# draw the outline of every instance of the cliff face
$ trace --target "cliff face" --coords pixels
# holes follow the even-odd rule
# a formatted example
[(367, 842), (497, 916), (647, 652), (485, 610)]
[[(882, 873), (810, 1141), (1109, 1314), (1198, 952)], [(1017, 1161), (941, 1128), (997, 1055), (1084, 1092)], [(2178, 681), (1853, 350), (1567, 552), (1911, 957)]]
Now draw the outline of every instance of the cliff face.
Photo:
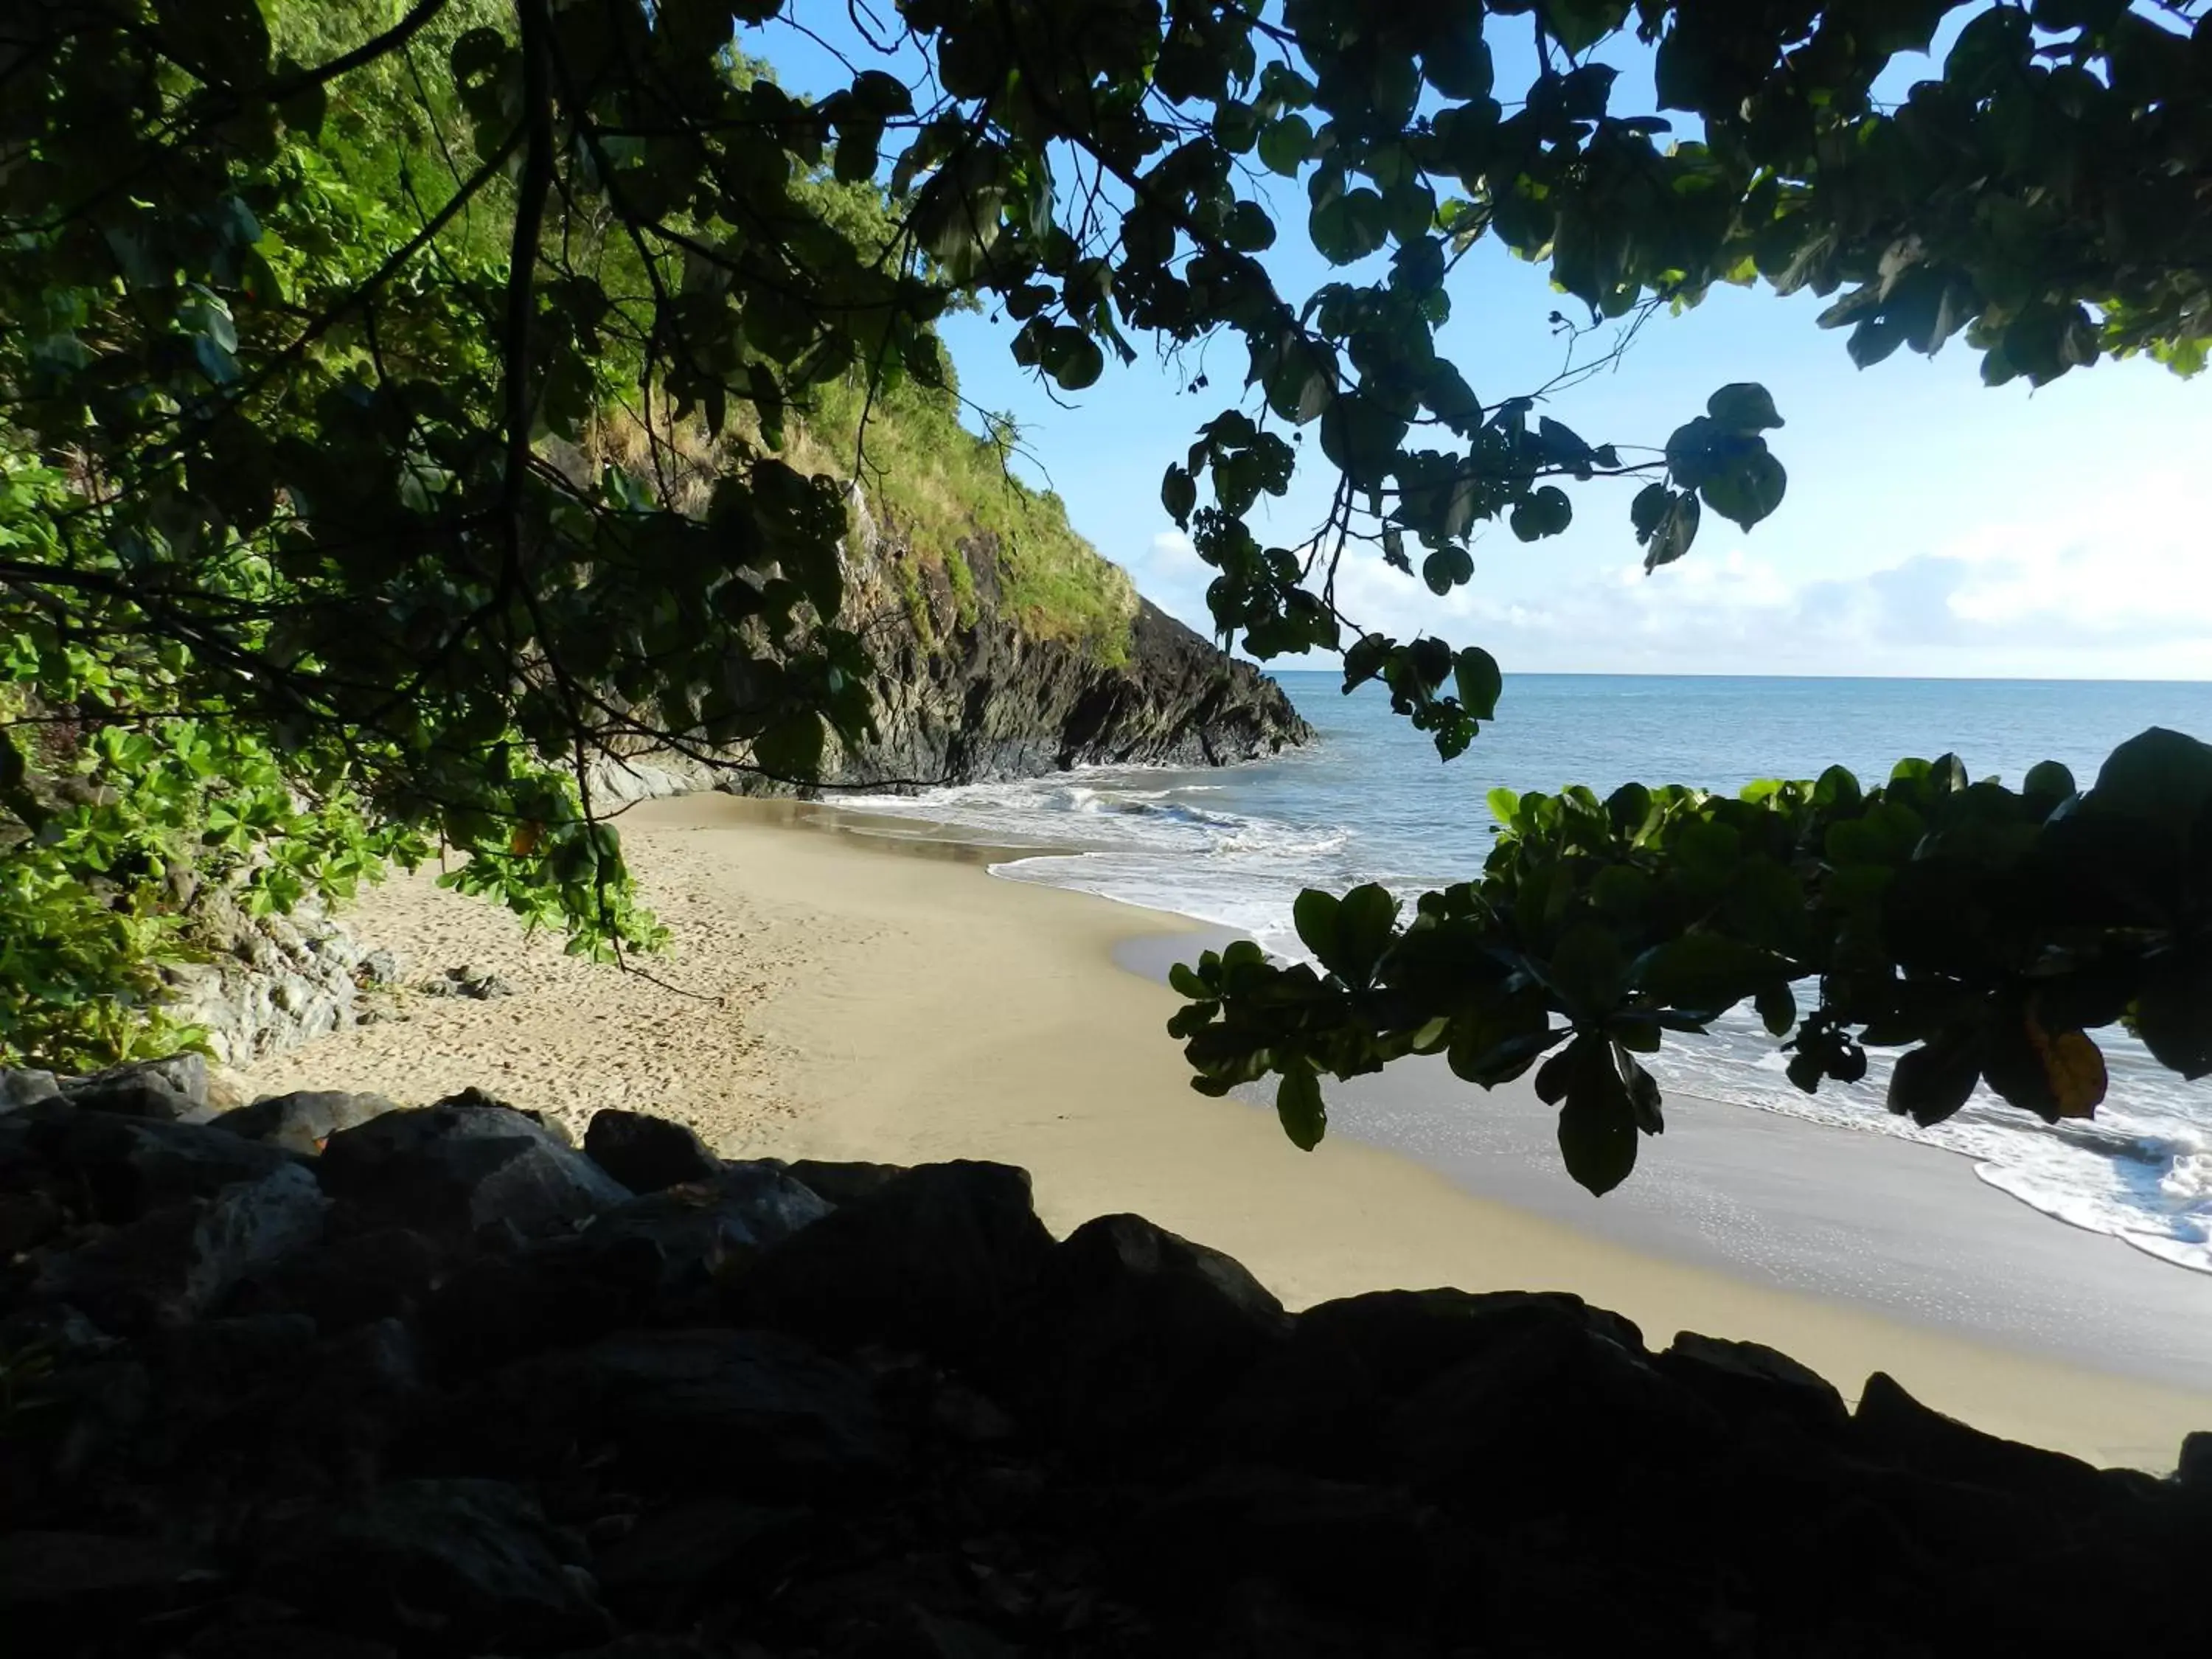
[(825, 781), (914, 786), (1030, 776), (1088, 763), (1222, 764), (1261, 758), (1312, 736), (1279, 686), (1249, 665), (1232, 659), (1194, 632), (1130, 592), (1126, 640), (1066, 639), (1039, 633), (1006, 600), (1000, 550), (994, 538), (973, 538), (959, 550), (969, 581), (957, 586), (945, 566), (909, 562), (902, 552), (882, 549), (854, 563), (855, 596), (877, 662), (878, 743), (838, 757)]

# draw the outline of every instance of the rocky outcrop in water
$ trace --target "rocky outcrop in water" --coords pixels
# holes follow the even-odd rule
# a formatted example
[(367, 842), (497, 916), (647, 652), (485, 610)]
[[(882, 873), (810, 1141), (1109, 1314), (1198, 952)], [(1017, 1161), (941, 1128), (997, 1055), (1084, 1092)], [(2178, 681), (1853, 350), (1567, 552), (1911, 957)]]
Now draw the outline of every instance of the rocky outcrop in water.
[(876, 686), (880, 742), (841, 758), (832, 776), (837, 781), (909, 781), (957, 783), (1039, 775), (1085, 763), (1161, 763), (1204, 767), (1258, 759), (1310, 739), (1311, 732), (1276, 684), (1140, 598), (1135, 601), (1125, 661), (1109, 663), (1092, 645), (1030, 635), (1002, 607), (996, 551), (980, 539), (964, 549), (975, 592), (969, 620), (942, 571), (920, 573), (921, 605), (888, 610), (879, 603), (869, 636), (882, 672)]
[(289, 1096), (204, 1123), (190, 1062), (62, 1090), (0, 1073), (0, 1626), (7, 1651), (51, 1659), (349, 1659), (544, 1654), (605, 1659), (969, 1659), (1182, 1655), (1267, 1659), (1654, 1654), (1803, 1658), (2197, 1651), (2203, 1614), (2186, 1591), (2212, 1534), (2212, 1437), (2192, 1437), (2172, 1478), (2106, 1469), (1976, 1431), (1876, 1376), (1854, 1410), (1821, 1378), (1770, 1349), (1685, 1334), (1656, 1353), (1632, 1322), (1565, 1295), (1384, 1291), (1290, 1314), (1236, 1261), (1130, 1215), (1100, 1218), (1056, 1241), (1036, 1218), (1023, 1172), (989, 1164), (887, 1166), (717, 1160), (680, 1130), (629, 1114), (597, 1120), (584, 1143), (475, 1092), (414, 1111), (368, 1097)]
[[(830, 749), (822, 775), (826, 784), (880, 786), (892, 791), (1036, 776), (1087, 764), (1223, 765), (1257, 760), (1311, 740), (1312, 732), (1274, 681), (1131, 592), (1127, 640), (1113, 646), (1032, 632), (1007, 606), (995, 544), (981, 536), (962, 544), (970, 592), (959, 593), (944, 568), (913, 563), (880, 545), (848, 559), (846, 621), (866, 636), (879, 671), (873, 684), (879, 739), (860, 750)], [(598, 767), (594, 786), (616, 799), (721, 788), (741, 793), (781, 792), (781, 787), (656, 749)]]

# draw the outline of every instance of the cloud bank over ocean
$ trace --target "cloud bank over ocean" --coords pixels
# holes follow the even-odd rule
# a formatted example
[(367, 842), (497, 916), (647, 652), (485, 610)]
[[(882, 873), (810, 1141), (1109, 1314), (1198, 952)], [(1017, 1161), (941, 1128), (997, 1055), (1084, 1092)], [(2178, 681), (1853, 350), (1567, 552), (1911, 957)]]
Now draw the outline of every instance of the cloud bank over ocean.
[[(2176, 475), (2155, 477), (2115, 498), (2054, 490), (2054, 499), (1997, 504), (1982, 527), (1930, 547), (1900, 544), (1855, 574), (1798, 574), (1788, 507), (1753, 539), (1710, 517), (1700, 543), (1686, 560), (1646, 577), (1621, 525), (1622, 558), (1576, 574), (1532, 581), (1547, 554), (1497, 530), (1476, 544), (1476, 580), (1443, 599), (1364, 552), (1348, 559), (1338, 582), (1341, 605), (1364, 625), (1404, 636), (1425, 630), (1489, 647), (1511, 671), (2157, 678), (2212, 678), (2212, 561), (2204, 550), (2212, 519), (2212, 484)], [(1128, 562), (1140, 588), (1163, 607), (1203, 630), (1208, 570), (1182, 532), (1168, 531)]]

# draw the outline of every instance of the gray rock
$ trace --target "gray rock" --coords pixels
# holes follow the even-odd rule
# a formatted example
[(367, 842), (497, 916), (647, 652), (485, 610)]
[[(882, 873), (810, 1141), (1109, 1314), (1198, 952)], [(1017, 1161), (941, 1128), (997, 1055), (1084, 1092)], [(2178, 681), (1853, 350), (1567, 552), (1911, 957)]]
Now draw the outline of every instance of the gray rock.
[(11, 1113), (38, 1102), (58, 1098), (62, 1093), (55, 1073), (49, 1071), (24, 1068), (0, 1067), (0, 1115)]
[(144, 1082), (155, 1083), (185, 1099), (191, 1109), (207, 1109), (210, 1103), (210, 1079), (205, 1058), (198, 1053), (184, 1052), (167, 1057), (114, 1066), (64, 1085), (64, 1092), (79, 1097), (88, 1092)]
[(763, 1505), (721, 1495), (708, 1495), (679, 1503), (644, 1516), (622, 1539), (596, 1554), (596, 1573), (610, 1600), (619, 1607), (634, 1607), (641, 1618), (657, 1614), (653, 1622), (667, 1623), (682, 1617), (689, 1602), (734, 1571), (760, 1576), (763, 1566), (778, 1559), (763, 1549), (778, 1539), (803, 1534), (808, 1519), (804, 1511)]
[(1243, 1459), (1370, 1480), (1384, 1453), (1379, 1437), (1393, 1406), (1455, 1367), (1510, 1351), (1522, 1341), (1548, 1333), (1588, 1333), (1631, 1353), (1642, 1353), (1641, 1334), (1632, 1322), (1564, 1293), (1482, 1293), (1439, 1289), (1372, 1292), (1317, 1304), (1295, 1317), (1291, 1340), (1263, 1358), (1216, 1413), (1210, 1431), (1223, 1448)]
[(1849, 1411), (1839, 1391), (1824, 1377), (1786, 1355), (1760, 1344), (1723, 1340), (1683, 1331), (1657, 1359), (1659, 1368), (1731, 1414), (1776, 1413), (1811, 1431), (1839, 1434), (1849, 1424)]
[(2182, 1486), (2212, 1495), (2212, 1431), (2198, 1431), (2185, 1435), (2178, 1459), (2176, 1479)]
[(477, 1086), (471, 1085), (434, 1103), (434, 1106), (462, 1109), (495, 1109), (513, 1113), (530, 1121), (564, 1146), (574, 1148), (576, 1145), (575, 1137), (565, 1121), (556, 1115), (532, 1109), (517, 1107)]
[(1885, 1373), (1875, 1372), (1867, 1379), (1853, 1416), (1854, 1437), (1862, 1448), (1910, 1467), (1914, 1472), (2051, 1504), (2063, 1512), (2087, 1513), (2104, 1505), (2114, 1492), (2100, 1471), (2075, 1457), (1992, 1436), (1924, 1405)]
[(763, 1162), (717, 1164), (712, 1178), (678, 1188), (650, 1192), (599, 1217), (580, 1241), (594, 1255), (629, 1241), (647, 1241), (659, 1250), (672, 1281), (696, 1273), (712, 1278), (832, 1213), (831, 1206), (778, 1166)]
[(356, 981), (366, 987), (384, 988), (398, 983), (403, 971), (400, 959), (391, 950), (379, 948), (369, 951), (362, 956), (356, 969)]
[(639, 1490), (691, 1490), (727, 1483), (737, 1496), (792, 1496), (876, 1477), (889, 1466), (896, 1446), (862, 1377), (799, 1342), (768, 1332), (708, 1329), (623, 1332), (593, 1345), (581, 1354), (585, 1392), (599, 1402), (599, 1424), (620, 1450), (623, 1468)]
[(585, 1133), (583, 1150), (603, 1169), (636, 1194), (656, 1193), (671, 1187), (711, 1179), (720, 1172), (720, 1162), (694, 1132), (679, 1123), (620, 1109), (606, 1109), (594, 1113)]
[(1002, 1334), (1015, 1307), (1034, 1285), (1052, 1254), (1054, 1241), (1034, 1213), (1027, 1172), (1005, 1164), (962, 1161), (919, 1166), (801, 1231), (762, 1256), (733, 1286), (733, 1310), (742, 1316), (839, 1347), (872, 1342), (902, 1345), (950, 1360), (975, 1357)]
[(1012, 1362), (1033, 1374), (1031, 1356), (1051, 1355), (1042, 1378), (1046, 1407), (1077, 1439), (1109, 1455), (1135, 1438), (1156, 1446), (1196, 1428), (1213, 1405), (1266, 1351), (1287, 1335), (1290, 1323), (1279, 1302), (1232, 1258), (1166, 1231), (1138, 1216), (1123, 1214), (1087, 1221), (1054, 1250), (1038, 1288), (1042, 1312), (1035, 1340), (1021, 1342)]
[(76, 1180), (88, 1195), (99, 1219), (114, 1224), (129, 1224), (150, 1212), (191, 1198), (207, 1197), (235, 1182), (254, 1181), (300, 1163), (295, 1155), (276, 1146), (251, 1142), (203, 1127), (139, 1120), (98, 1113), (72, 1113), (33, 1127), (30, 1149)]
[(215, 1113), (204, 1105), (195, 1106), (189, 1097), (155, 1076), (123, 1077), (106, 1081), (88, 1081), (65, 1091), (70, 1104), (80, 1111), (107, 1114), (160, 1122), (203, 1124), (211, 1120)]
[(320, 1237), (329, 1202), (306, 1170), (289, 1163), (257, 1178), (225, 1186), (209, 1199), (189, 1199), (151, 1212), (118, 1231), (68, 1253), (50, 1253), (42, 1262), (33, 1288), (40, 1293), (76, 1302), (105, 1324), (173, 1326), (199, 1316), (257, 1268), (265, 1268)]
[(61, 1230), (68, 1218), (56, 1196), (44, 1190), (0, 1192), (0, 1262), (7, 1261), (46, 1242)]
[(337, 1632), (287, 1619), (280, 1621), (258, 1620), (219, 1623), (200, 1632), (181, 1651), (184, 1659), (398, 1659), (398, 1650), (388, 1644)]
[(906, 1171), (906, 1166), (864, 1162), (833, 1162), (810, 1159), (794, 1161), (787, 1166), (790, 1174), (834, 1206), (841, 1206), (870, 1195)]
[[(0, 1534), (0, 1626), (11, 1650), (21, 1653), (90, 1650), (91, 1634), (210, 1595), (221, 1582), (212, 1563), (194, 1549), (156, 1538), (58, 1531), (19, 1530)], [(44, 1647), (43, 1641), (58, 1639), (64, 1628), (74, 1633), (68, 1649)]]
[(423, 994), (436, 997), (449, 997), (485, 1000), (515, 995), (515, 988), (501, 975), (470, 964), (448, 969), (441, 975), (423, 981), (416, 988)]
[(598, 1166), (525, 1115), (501, 1107), (441, 1106), (389, 1113), (330, 1137), (316, 1167), (324, 1188), (368, 1224), (410, 1226), (437, 1237), (465, 1238), (482, 1228), (504, 1224), (526, 1238), (559, 1233), (628, 1201), (632, 1194)]
[(380, 1227), (337, 1238), (293, 1254), (267, 1270), (253, 1273), (233, 1299), (241, 1310), (297, 1311), (310, 1316), (326, 1336), (374, 1320), (411, 1317), (446, 1267), (448, 1250), (422, 1233), (402, 1227)]
[[(959, 782), (1042, 775), (1081, 764), (1148, 763), (1202, 766), (1260, 758), (1312, 736), (1277, 684), (1249, 665), (1234, 661), (1195, 632), (1133, 594), (1126, 659), (1107, 664), (1093, 647), (1030, 636), (1001, 604), (1000, 546), (988, 533), (968, 538), (959, 550), (972, 577), (972, 599), (963, 600), (939, 566), (922, 566), (921, 601), (931, 618), (923, 635), (903, 594), (869, 554), (865, 525), (849, 580), (848, 601), (884, 619), (870, 637), (880, 672), (874, 684), (877, 738), (862, 748), (832, 750), (824, 781), (867, 782), (889, 779)], [(871, 591), (880, 590), (886, 602), (868, 607)]]
[(330, 1135), (398, 1109), (395, 1103), (382, 1095), (328, 1091), (304, 1091), (264, 1097), (214, 1118), (211, 1127), (251, 1139), (268, 1142), (305, 1155), (315, 1155)]
[(611, 1634), (588, 1577), (574, 1567), (568, 1542), (520, 1489), (496, 1481), (462, 1479), (399, 1480), (378, 1488), (357, 1504), (308, 1515), (276, 1532), (253, 1580), (258, 1591), (350, 1631), (390, 1638), (416, 1651), (473, 1652), (584, 1644)]

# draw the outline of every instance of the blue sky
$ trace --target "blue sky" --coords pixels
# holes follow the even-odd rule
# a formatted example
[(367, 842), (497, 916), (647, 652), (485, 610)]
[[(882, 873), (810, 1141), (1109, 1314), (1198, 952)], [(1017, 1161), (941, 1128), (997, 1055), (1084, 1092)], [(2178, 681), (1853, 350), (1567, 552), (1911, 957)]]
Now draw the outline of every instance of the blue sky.
[[(1905, 351), (1863, 373), (1814, 319), (1825, 301), (1727, 289), (1684, 315), (1654, 318), (1615, 367), (1564, 393), (1547, 410), (1595, 442), (1656, 446), (1723, 383), (1754, 380), (1768, 386), (1789, 424), (1771, 436), (1790, 477), (1781, 510), (1748, 535), (1710, 513), (1689, 557), (1646, 578), (1626, 520), (1630, 482), (1577, 487), (1575, 526), (1563, 537), (1525, 546), (1501, 526), (1477, 537), (1474, 583), (1440, 600), (1417, 580), (1355, 555), (1339, 580), (1340, 601), (1361, 624), (1405, 636), (1424, 630), (1492, 649), (1508, 672), (1711, 672), (2212, 679), (2212, 561), (2203, 553), (2212, 517), (2212, 387), (2142, 362), (2106, 362), (2043, 389), (1981, 386), (1977, 356), (1958, 342), (1931, 361)], [(1073, 399), (1051, 397), (1007, 355), (1012, 325), (962, 315), (944, 327), (969, 398), (1018, 418), (1036, 464), (1031, 479), (1058, 489), (1076, 526), (1165, 609), (1204, 630), (1206, 570), (1158, 504), (1161, 473), (1244, 378), (1242, 345), (1225, 337), (1212, 350), (1210, 388), (1186, 396), (1188, 374), (1144, 357)], [(1453, 318), (1441, 341), (1486, 404), (1536, 389), (1563, 367), (1565, 349), (1546, 319), (1565, 302), (1537, 270), (1484, 246), (1454, 276)], [(744, 39), (794, 90), (820, 94), (848, 79), (821, 46), (777, 26)], [(1284, 237), (1268, 260), (1284, 292), (1300, 299), (1329, 273), (1303, 244), (1303, 189), (1276, 183)], [(1317, 455), (1273, 521), (1276, 539), (1294, 540), (1322, 517), (1327, 470)], [(855, 45), (843, 0), (793, 0), (790, 13), (835, 46)], [(1631, 42), (1612, 54), (1624, 72), (1615, 106), (1644, 103), (1638, 51)], [(1528, 68), (1499, 52), (1500, 86)]]

